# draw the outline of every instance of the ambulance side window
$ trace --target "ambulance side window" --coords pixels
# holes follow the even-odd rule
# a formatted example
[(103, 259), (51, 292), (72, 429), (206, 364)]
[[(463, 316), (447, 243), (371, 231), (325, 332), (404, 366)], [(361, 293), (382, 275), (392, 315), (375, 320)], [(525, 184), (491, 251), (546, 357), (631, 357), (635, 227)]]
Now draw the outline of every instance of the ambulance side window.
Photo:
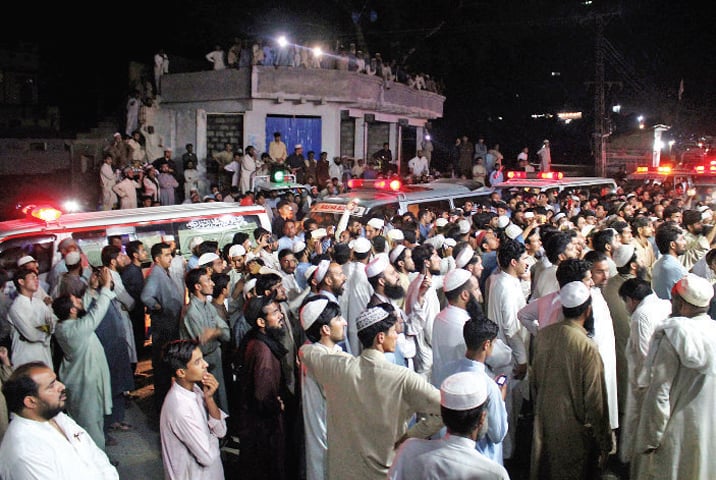
[(56, 250), (55, 241), (56, 237), (53, 235), (36, 235), (4, 241), (0, 246), (0, 268), (6, 270), (12, 279), (17, 268), (17, 260), (26, 255), (31, 255), (38, 261), (40, 273), (46, 273), (51, 269), (53, 261), (53, 257)]

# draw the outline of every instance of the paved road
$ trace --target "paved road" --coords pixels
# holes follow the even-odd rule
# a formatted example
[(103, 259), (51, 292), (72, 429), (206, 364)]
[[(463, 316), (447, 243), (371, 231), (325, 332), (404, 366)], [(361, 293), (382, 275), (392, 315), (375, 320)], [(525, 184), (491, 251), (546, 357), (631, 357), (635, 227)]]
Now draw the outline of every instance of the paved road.
[[(118, 444), (113, 446), (107, 446), (106, 451), (111, 460), (120, 462), (117, 467), (121, 480), (162, 480), (164, 475), (161, 457), (161, 447), (158, 429), (158, 420), (154, 410), (151, 360), (143, 359), (138, 366), (138, 371), (145, 376), (136, 380), (136, 390), (132, 393), (136, 395), (136, 399), (130, 402), (126, 412), (125, 421), (134, 427), (131, 431), (114, 432), (110, 434), (117, 440)], [(238, 450), (232, 450), (225, 448), (222, 453), (226, 478), (233, 477), (238, 460)]]

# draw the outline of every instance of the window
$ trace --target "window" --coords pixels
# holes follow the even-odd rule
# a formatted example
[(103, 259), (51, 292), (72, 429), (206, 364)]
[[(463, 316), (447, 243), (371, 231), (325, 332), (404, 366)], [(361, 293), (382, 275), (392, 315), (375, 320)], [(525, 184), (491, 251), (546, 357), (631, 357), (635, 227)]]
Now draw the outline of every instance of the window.
[(0, 268), (6, 270), (12, 279), (17, 268), (17, 260), (26, 255), (31, 255), (38, 261), (40, 273), (48, 272), (52, 266), (55, 249), (55, 235), (39, 235), (9, 240), (0, 244)]

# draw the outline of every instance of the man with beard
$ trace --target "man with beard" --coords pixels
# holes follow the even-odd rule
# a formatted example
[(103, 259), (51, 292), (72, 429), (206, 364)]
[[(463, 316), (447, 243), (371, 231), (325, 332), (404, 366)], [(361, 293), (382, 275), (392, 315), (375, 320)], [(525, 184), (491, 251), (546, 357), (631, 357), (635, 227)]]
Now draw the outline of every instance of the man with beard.
[(713, 246), (716, 233), (716, 228), (711, 228), (705, 236), (704, 233), (704, 225), (701, 212), (698, 210), (685, 210), (682, 215), (682, 220), (683, 226), (686, 230), (684, 236), (686, 243), (685, 252), (679, 259), (686, 270), (689, 271)]
[[(446, 370), (449, 374), (464, 372), (471, 372), (483, 378), (487, 384), (488, 398), (486, 422), (486, 432), (477, 439), (477, 450), (488, 458), (501, 465), (503, 464), (502, 442), (508, 431), (508, 420), (505, 402), (508, 387), (506, 382), (501, 385), (494, 381), (492, 372), (485, 362), (492, 354), (497, 338), (499, 328), (494, 322), (481, 316), (472, 316), (463, 326), (463, 336), (467, 349), (465, 357), (447, 365)], [(500, 380), (499, 376), (494, 380)]]
[(41, 362), (31, 362), (19, 366), (4, 384), (3, 390), (9, 410), (15, 414), (5, 434), (0, 450), (0, 479), (17, 480), (29, 478), (50, 478), (60, 480), (74, 480), (119, 479), (119, 475), (103, 451), (97, 446), (88, 433), (67, 415), (63, 413), (67, 398), (65, 386), (59, 381), (51, 368)]
[[(400, 282), (400, 277), (394, 267), (390, 264), (388, 256), (381, 253), (366, 265), (366, 274), (374, 292), (366, 306), (368, 308), (382, 304), (389, 304), (393, 306), (400, 321), (410, 327), (406, 320), (406, 313), (396, 304), (405, 297), (405, 291)], [(399, 331), (399, 339), (396, 346), (396, 355), (389, 356), (399, 364), (413, 369), (416, 347), (414, 332), (410, 332), (411, 336)]]
[(102, 289), (97, 300), (88, 311), (83, 310), (82, 299), (72, 295), (63, 295), (53, 301), (53, 310), (59, 321), (56, 327), (55, 336), (65, 355), (58, 371), (73, 393), (67, 406), (68, 413), (87, 431), (98, 446), (103, 449), (105, 444), (104, 425), (104, 416), (112, 414), (112, 388), (108, 363), (104, 350), (95, 331), (104, 317), (115, 294), (111, 289), (112, 276), (107, 268), (103, 268), (101, 272)]
[(616, 430), (619, 425), (618, 414), (616, 351), (616, 344), (613, 324), (607, 303), (602, 293), (610, 277), (606, 254), (596, 251), (589, 251), (584, 259), (591, 264), (593, 286), (591, 290), (591, 301), (594, 323), (591, 332), (587, 324), (585, 327), (597, 346), (602, 360), (608, 404), (609, 419), (612, 430)]
[(479, 291), (478, 279), (468, 271), (461, 268), (458, 268), (449, 272), (445, 277), (443, 289), (449, 305), (439, 312), (434, 321), (432, 334), (433, 362), (431, 376), (432, 385), (439, 386), (448, 375), (445, 369), (448, 364), (458, 361), (464, 356), (466, 349), (463, 336), (463, 326), (470, 316), (467, 310), (469, 304), (474, 303), (479, 310), (475, 296)]
[(613, 445), (608, 413), (607, 397), (603, 367), (597, 348), (587, 335), (586, 324), (592, 316), (591, 291), (582, 281), (569, 283), (560, 289), (564, 320), (543, 329), (536, 338), (532, 374), (532, 387), (536, 394), (534, 427), (530, 479), (596, 478), (605, 464)]
[(481, 479), (507, 480), (509, 476), (504, 468), (476, 451), (475, 444), (484, 434), (485, 429), (488, 425), (488, 410), (492, 400), (488, 395), (489, 385), (492, 381), (472, 372), (459, 372), (447, 378), (441, 386), (441, 415), (447, 428), (447, 435), (440, 440), (409, 439), (400, 449), (387, 476), (391, 480), (409, 480), (426, 477), (426, 472), (439, 472), (454, 480)]
[[(408, 248), (403, 245), (398, 245), (390, 251), (389, 258), (391, 262), (398, 274), (400, 283), (404, 290), (407, 291), (411, 281), (411, 274), (414, 274), (415, 266), (412, 256), (412, 249)], [(405, 307), (404, 297), (403, 299), (398, 300), (396, 304), (402, 309)]]
[(440, 275), (440, 268), (441, 260), (433, 245), (426, 243), (413, 249), (412, 255), (418, 275), (412, 281), (405, 295), (406, 314), (409, 320), (406, 326), (406, 335), (413, 335), (416, 343), (416, 351), (414, 365), (414, 370), (429, 381), (433, 362), (432, 341), (433, 321), (441, 309), (437, 289), (442, 288), (444, 277)]
[[(306, 452), (305, 460), (306, 466), (306, 480), (322, 480), (326, 478), (326, 454), (328, 446), (327, 441), (326, 414), (326, 401), (324, 389), (308, 372), (306, 368), (302, 365), (301, 377), (302, 406), (305, 432)], [(338, 344), (345, 339), (345, 331), (346, 321), (341, 315), (339, 304), (320, 294), (309, 299), (302, 308), (300, 314), (301, 323), (309, 340), (319, 348), (324, 348), (328, 354), (345, 355)]]
[(339, 297), (344, 293), (344, 289), (346, 282), (346, 277), (340, 264), (327, 260), (321, 260), (318, 265), (316, 270), (313, 275), (313, 282), (316, 286), (319, 295), (323, 295), (333, 302), (339, 303)]
[[(527, 271), (526, 259), (527, 255), (524, 245), (514, 240), (507, 238), (501, 244), (497, 254), (498, 262), (501, 271), (497, 273), (489, 292), (488, 308), (487, 317), (494, 321), (499, 327), (499, 333), (498, 337), (512, 349), (512, 357), (504, 364), (494, 361), (492, 365), (496, 375), (505, 375), (509, 378), (508, 383), (508, 397), (506, 401), (509, 418), (517, 418), (521, 409), (523, 396), (521, 383), (527, 372), (527, 351), (525, 342), (528, 338), (528, 332), (520, 323), (517, 316), (520, 309), (525, 306), (526, 302), (521, 292), (520, 279)], [(515, 448), (516, 431), (517, 423), (512, 421), (508, 434), (504, 442), (504, 458), (511, 458)]]
[(282, 373), (282, 360), (289, 353), (280, 341), (286, 334), (286, 327), (281, 309), (274, 297), (269, 295), (261, 295), (251, 299), (247, 305), (245, 313), (246, 319), (252, 328), (243, 339), (239, 351), (239, 361), (241, 366), (239, 371), (240, 401), (239, 434), (242, 458), (239, 475), (243, 479), (283, 480), (287, 478), (285, 414), (284, 400), (288, 392)]
[[(384, 480), (394, 456), (395, 445), (410, 437), (425, 438), (437, 432), (441, 426), (439, 411), (440, 393), (419, 375), (409, 369), (390, 363), (384, 353), (395, 351), (399, 326), (394, 315), (380, 305), (364, 310), (357, 320), (358, 332), (363, 349), (361, 356), (333, 355), (317, 345), (303, 345), (300, 351), (302, 362), (313, 377), (325, 388), (327, 412), (328, 466), (328, 478), (359, 478), (369, 480)], [(407, 431), (408, 422), (415, 412), (424, 412), (423, 416)]]
[(168, 479), (224, 480), (224, 474), (219, 445), (219, 439), (226, 435), (227, 428), (225, 419), (228, 415), (219, 409), (213, 397), (220, 383), (208, 370), (209, 365), (204, 358), (200, 347), (194, 341), (180, 340), (166, 345), (163, 358), (173, 372), (174, 382), (167, 396), (161, 412), (160, 429), (163, 465)]
[(686, 242), (683, 231), (676, 222), (668, 221), (660, 226), (656, 231), (655, 238), (656, 244), (661, 254), (660, 258), (656, 261), (652, 270), (652, 288), (659, 298), (670, 300), (672, 287), (682, 278), (687, 275), (687, 271), (679, 260), (679, 256), (684, 254), (686, 250)]

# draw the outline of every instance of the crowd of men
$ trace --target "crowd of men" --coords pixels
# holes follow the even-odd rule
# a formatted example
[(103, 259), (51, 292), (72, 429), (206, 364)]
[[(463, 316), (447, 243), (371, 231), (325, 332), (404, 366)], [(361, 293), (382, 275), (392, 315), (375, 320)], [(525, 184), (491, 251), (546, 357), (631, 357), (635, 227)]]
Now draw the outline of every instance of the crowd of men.
[[(0, 479), (26, 478), (32, 474), (68, 478), (73, 464), (86, 466), (88, 478), (118, 478), (103, 449), (120, 431), (133, 427), (124, 423), (124, 401), (131, 390), (138, 353), (150, 336), (156, 402), (166, 478), (224, 478), (220, 446), (236, 437), (240, 454), (237, 478), (262, 479), (506, 478), (517, 463), (530, 463), (530, 478), (595, 478), (607, 468), (625, 478), (716, 478), (712, 425), (716, 407), (716, 325), (713, 321), (716, 254), (712, 207), (692, 197), (641, 188), (629, 193), (605, 194), (579, 190), (560, 195), (496, 192), (485, 205), (468, 202), (460, 209), (438, 212), (427, 209), (360, 221), (348, 211), (334, 229), (327, 229), (308, 218), (298, 221), (299, 205), (284, 199), (275, 205), (272, 228), (237, 234), (228, 245), (194, 237), (186, 261), (170, 236), (151, 246), (110, 237), (102, 252), (102, 268), (91, 268), (71, 237), (59, 244), (62, 259), (41, 284), (36, 260), (22, 256), (5, 300), (8, 353), (1, 349), (5, 401), (13, 415), (0, 448)], [(517, 429), (519, 419), (534, 415), (530, 433)], [(145, 313), (151, 317), (151, 333), (144, 328)], [(531, 445), (530, 459), (523, 458), (523, 445)]]

